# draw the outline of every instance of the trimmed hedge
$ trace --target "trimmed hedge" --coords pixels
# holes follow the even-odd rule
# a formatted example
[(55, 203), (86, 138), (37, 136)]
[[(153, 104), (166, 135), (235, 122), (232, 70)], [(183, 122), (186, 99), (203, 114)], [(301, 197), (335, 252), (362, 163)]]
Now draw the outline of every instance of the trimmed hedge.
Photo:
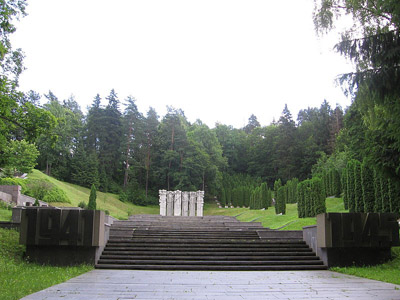
[(361, 166), (361, 179), (362, 191), (364, 207), (364, 212), (374, 212), (375, 196), (374, 178), (374, 174), (373, 170), (369, 167), (365, 160)]
[(286, 204), (285, 200), (286, 196), (285, 197), (286, 189), (284, 186), (281, 186), (278, 190), (276, 199), (275, 208), (276, 214), (285, 214), (286, 212)]
[(301, 218), (310, 217), (314, 217), (318, 214), (326, 212), (326, 207), (325, 203), (326, 195), (323, 178), (316, 177), (311, 179), (305, 180), (299, 183), (297, 190), (298, 200), (298, 217)]

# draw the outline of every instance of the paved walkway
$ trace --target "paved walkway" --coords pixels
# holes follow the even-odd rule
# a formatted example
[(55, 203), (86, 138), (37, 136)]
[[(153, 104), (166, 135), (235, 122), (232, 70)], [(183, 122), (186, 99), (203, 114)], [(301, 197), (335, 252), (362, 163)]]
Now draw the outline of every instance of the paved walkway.
[(211, 299), (224, 299), (228, 300), (245, 299), (311, 299), (315, 300), (324, 299), (357, 299), (361, 300), (374, 299), (400, 299), (400, 286), (341, 274), (328, 271), (275, 271), (229, 272), (193, 271), (189, 272), (183, 271), (140, 271), (118, 270), (94, 270), (63, 283), (23, 298), (24, 300), (33, 299), (63, 299), (67, 300), (78, 299)]

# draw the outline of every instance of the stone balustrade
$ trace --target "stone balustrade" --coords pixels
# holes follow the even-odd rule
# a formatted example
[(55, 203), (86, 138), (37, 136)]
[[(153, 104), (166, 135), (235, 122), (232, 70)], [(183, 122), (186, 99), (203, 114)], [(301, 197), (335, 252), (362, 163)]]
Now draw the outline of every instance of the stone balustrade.
[(163, 216), (203, 216), (204, 198), (204, 191), (191, 192), (173, 191), (160, 190), (159, 193), (160, 215)]

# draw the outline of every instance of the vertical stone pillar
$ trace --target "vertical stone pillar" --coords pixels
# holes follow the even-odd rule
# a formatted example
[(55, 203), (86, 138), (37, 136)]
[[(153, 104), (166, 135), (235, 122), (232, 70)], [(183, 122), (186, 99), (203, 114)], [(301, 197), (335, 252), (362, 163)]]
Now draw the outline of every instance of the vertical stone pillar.
[(162, 216), (166, 216), (167, 212), (167, 191), (165, 190), (159, 190), (159, 196), (160, 214)]
[(197, 193), (195, 192), (189, 192), (190, 197), (189, 198), (189, 216), (195, 216), (196, 214), (196, 199)]
[(204, 191), (197, 191), (197, 216), (203, 216), (204, 197)]
[(167, 216), (173, 216), (174, 210), (173, 211), (174, 201), (174, 192), (170, 191), (167, 191)]
[(182, 201), (181, 194), (182, 192), (178, 190), (174, 192), (175, 197), (174, 198), (174, 216), (181, 216), (182, 214), (182, 209), (181, 211), (182, 204), (181, 206)]
[(188, 216), (189, 214), (189, 193), (187, 192), (182, 192), (182, 216)]

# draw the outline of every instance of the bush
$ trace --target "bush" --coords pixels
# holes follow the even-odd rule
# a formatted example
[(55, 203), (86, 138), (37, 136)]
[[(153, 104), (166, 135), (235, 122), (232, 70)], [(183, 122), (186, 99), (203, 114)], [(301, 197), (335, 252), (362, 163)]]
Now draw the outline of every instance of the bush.
[(347, 178), (347, 169), (343, 169), (341, 179), (341, 184), (343, 191), (343, 197), (344, 207), (347, 211), (348, 209), (348, 195)]
[(361, 175), (362, 191), (364, 206), (364, 212), (374, 212), (375, 197), (374, 178), (374, 174), (373, 170), (369, 167), (365, 160), (361, 167)]
[(158, 198), (148, 194), (147, 198), (146, 199), (145, 191), (140, 189), (135, 189), (129, 188), (119, 194), (119, 200), (123, 202), (130, 202), (134, 204), (142, 206), (151, 205), (155, 205), (159, 203), (159, 199)]
[(313, 216), (326, 212), (326, 206), (325, 201), (326, 197), (325, 196), (326, 194), (324, 190), (323, 180), (317, 177), (311, 180), (311, 185), (312, 201), (314, 204), (314, 209)]
[(347, 164), (347, 191), (347, 196), (348, 206), (349, 212), (354, 212), (356, 211), (355, 192), (355, 174), (354, 170), (355, 166), (355, 160), (350, 160)]
[(305, 205), (304, 194), (304, 190), (305, 182), (303, 181), (299, 183), (297, 187), (297, 197), (298, 201), (297, 206), (298, 214), (298, 218), (304, 218), (305, 216)]
[(23, 195), (26, 191), (26, 184), (27, 180), (20, 178), (11, 178), (7, 177), (5, 178), (0, 178), (0, 185), (17, 185), (21, 186), (21, 193), (23, 193)]
[(361, 177), (361, 164), (359, 161), (355, 161), (354, 166), (354, 182), (355, 202), (355, 211), (358, 212), (364, 212), (364, 205), (362, 188)]
[(88, 209), (92, 210), (96, 210), (96, 200), (97, 196), (96, 192), (96, 188), (94, 184), (92, 184), (91, 188), (90, 197), (89, 195)]
[(87, 204), (83, 201), (82, 201), (78, 203), (78, 207), (79, 207), (83, 209), (87, 209)]
[(0, 201), (0, 208), (3, 209), (12, 210), (12, 205), (6, 203), (2, 201)]
[(276, 214), (282, 214), (282, 215), (286, 213), (286, 204), (285, 200), (286, 198), (285, 194), (286, 192), (286, 188), (283, 186), (281, 186), (278, 190), (276, 199), (275, 208)]
[(71, 202), (64, 191), (56, 187), (54, 187), (46, 193), (42, 200), (48, 203), (54, 202), (71, 203)]
[(54, 202), (71, 203), (70, 199), (67, 197), (66, 193), (47, 180), (39, 179), (29, 179), (26, 185), (26, 194), (32, 197), (49, 203)]

